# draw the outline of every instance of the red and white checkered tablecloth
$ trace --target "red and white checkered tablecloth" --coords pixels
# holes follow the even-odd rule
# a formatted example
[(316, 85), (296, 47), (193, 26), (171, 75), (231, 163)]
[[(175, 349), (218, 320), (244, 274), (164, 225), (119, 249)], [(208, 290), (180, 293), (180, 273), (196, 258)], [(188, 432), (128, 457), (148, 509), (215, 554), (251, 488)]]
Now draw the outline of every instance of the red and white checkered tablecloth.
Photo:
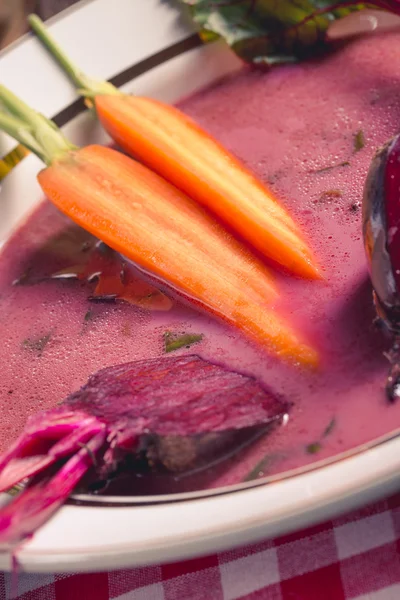
[(63, 574), (36, 575), (22, 574), (18, 576), (18, 595), (14, 595), (11, 574), (0, 574), (0, 600), (246, 600), (400, 600), (400, 494), (334, 520), (297, 533), (238, 549), (189, 561), (104, 573), (67, 575)]

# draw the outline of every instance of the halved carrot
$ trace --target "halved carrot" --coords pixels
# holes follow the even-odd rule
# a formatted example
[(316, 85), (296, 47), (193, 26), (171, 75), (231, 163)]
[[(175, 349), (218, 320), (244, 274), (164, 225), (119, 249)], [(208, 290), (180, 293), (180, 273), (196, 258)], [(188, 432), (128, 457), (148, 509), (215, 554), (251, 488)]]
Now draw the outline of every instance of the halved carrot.
[(222, 235), (216, 235), (208, 217), (197, 219), (199, 209), (176, 188), (141, 164), (112, 149), (94, 145), (79, 149), (68, 142), (52, 122), (32, 110), (5, 88), (0, 85), (0, 100), (11, 114), (0, 113), (0, 127), (40, 157), (49, 166), (38, 174), (38, 182), (51, 201), (74, 221), (144, 269), (190, 297), (209, 311), (242, 331), (278, 357), (297, 363), (316, 365), (317, 353), (303, 342), (275, 311), (265, 305), (255, 291), (250, 293), (240, 275), (242, 268), (232, 268), (238, 257), (237, 253)]
[[(57, 165), (57, 177), (65, 176), (60, 189), (64, 189), (67, 183), (71, 198), (63, 201), (73, 204), (73, 199), (85, 179), (87, 187), (98, 185), (115, 192), (113, 199), (107, 197), (113, 211), (114, 225), (110, 222), (110, 228), (119, 227), (118, 233), (121, 237), (123, 214), (118, 218), (119, 199), (133, 202), (131, 210), (136, 219), (131, 233), (125, 232), (126, 245), (132, 239), (138, 251), (149, 246), (151, 236), (152, 260), (146, 262), (130, 255), (122, 245), (117, 250), (153, 274), (160, 277), (190, 296), (195, 296), (190, 286), (184, 289), (174, 280), (185, 267), (192, 254), (201, 254), (204, 263), (219, 271), (221, 280), (226, 279), (233, 282), (260, 303), (267, 305), (276, 300), (278, 294), (272, 279), (264, 265), (249, 253), (247, 249), (234, 238), (198, 205), (169, 183), (138, 163), (110, 149), (93, 145), (79, 150), (79, 175), (78, 180), (71, 165), (63, 161)], [(56, 186), (49, 187), (54, 172), (48, 169), (38, 175), (39, 182), (46, 193), (52, 199), (57, 193)], [(122, 181), (118, 172), (113, 172), (115, 165), (121, 165), (121, 159), (130, 166), (131, 171), (129, 184), (132, 188), (129, 195), (129, 186), (121, 192)], [(100, 191), (94, 186), (95, 198), (91, 206), (89, 196), (86, 204), (99, 218), (101, 206)], [(112, 241), (108, 242), (101, 235), (95, 234), (113, 248)], [(162, 249), (162, 255), (155, 252), (156, 248)], [(171, 253), (175, 253), (175, 260), (171, 260)], [(164, 270), (157, 273), (157, 267)], [(193, 272), (192, 277), (196, 278), (197, 273)], [(84, 169), (81, 163), (84, 156)], [(85, 229), (90, 229), (80, 222)]]
[(30, 15), (29, 21), (32, 28), (76, 85), (81, 94), (91, 99), (102, 125), (114, 140), (126, 151), (167, 179), (195, 200), (215, 213), (249, 243), (265, 256), (298, 276), (315, 279), (321, 276), (313, 255), (294, 221), (261, 182), (238, 160), (215, 140), (178, 109), (153, 99), (123, 95), (109, 83), (90, 79), (78, 70), (50, 36), (41, 20), (35, 15)]

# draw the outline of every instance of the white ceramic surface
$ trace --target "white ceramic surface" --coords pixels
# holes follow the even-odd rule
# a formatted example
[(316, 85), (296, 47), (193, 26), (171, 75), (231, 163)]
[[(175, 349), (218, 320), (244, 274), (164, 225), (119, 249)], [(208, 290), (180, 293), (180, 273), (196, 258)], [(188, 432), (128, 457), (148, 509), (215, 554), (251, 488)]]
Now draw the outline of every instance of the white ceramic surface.
[[(33, 572), (74, 571), (119, 568), (190, 557), (248, 543), (312, 524), (393, 492), (400, 487), (400, 437), (395, 437), (335, 463), (265, 485), (205, 498), (161, 504), (125, 507), (66, 506), (18, 552), (18, 560), (24, 570)], [(191, 32), (177, 21), (176, 13), (158, 0), (115, 0), (119, 10), (111, 9), (109, 0), (92, 0), (81, 4), (52, 21), (51, 31), (83, 68), (94, 75), (108, 78), (151, 55), (187, 37)], [(45, 114), (52, 116), (75, 100), (74, 91), (35, 39), (27, 37), (0, 56), (0, 80)], [(238, 61), (223, 47), (216, 45), (192, 50), (148, 72), (127, 85), (126, 89), (172, 101), (238, 67)], [(41, 197), (34, 175), (40, 167), (40, 162), (30, 155), (3, 182), (0, 197), (0, 240), (5, 238)], [(64, 129), (76, 143), (107, 140), (95, 121), (87, 114), (78, 117)], [(14, 146), (10, 139), (0, 136), (0, 156)], [(3, 552), (0, 556), (0, 569), (10, 569), (10, 555)]]

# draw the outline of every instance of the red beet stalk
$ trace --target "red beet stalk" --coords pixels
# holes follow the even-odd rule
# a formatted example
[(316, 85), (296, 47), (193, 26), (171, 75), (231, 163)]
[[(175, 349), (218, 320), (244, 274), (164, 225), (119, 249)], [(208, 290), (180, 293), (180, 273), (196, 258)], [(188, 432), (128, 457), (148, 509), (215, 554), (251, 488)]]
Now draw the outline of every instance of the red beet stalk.
[(30, 419), (23, 433), (12, 448), (0, 460), (0, 491), (4, 491), (27, 478), (31, 478), (25, 489), (0, 512), (0, 545), (15, 544), (29, 536), (49, 518), (70, 495), (84, 475), (91, 471), (91, 480), (104, 481), (140, 457), (148, 460), (149, 468), (173, 472), (181, 472), (205, 466), (205, 458), (219, 449), (222, 453), (222, 461), (227, 439), (231, 447), (237, 435), (243, 448), (243, 432), (247, 432), (249, 443), (253, 440), (255, 431), (261, 433), (280, 420), (287, 410), (287, 405), (279, 400), (254, 379), (205, 361), (194, 355), (141, 361), (107, 368), (93, 375), (81, 389), (67, 398), (61, 406)]

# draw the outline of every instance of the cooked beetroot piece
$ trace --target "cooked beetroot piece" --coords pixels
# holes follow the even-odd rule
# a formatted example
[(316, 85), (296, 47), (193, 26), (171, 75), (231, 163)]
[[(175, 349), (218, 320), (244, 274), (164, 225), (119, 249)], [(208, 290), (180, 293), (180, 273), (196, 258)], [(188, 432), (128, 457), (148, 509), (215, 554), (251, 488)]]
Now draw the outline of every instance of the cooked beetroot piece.
[(195, 355), (140, 361), (111, 367), (100, 371), (91, 377), (83, 388), (69, 397), (65, 403), (77, 410), (87, 411), (112, 427), (118, 419), (128, 419), (130, 433), (141, 434), (150, 432), (159, 435), (178, 435), (185, 436), (208, 432), (225, 431), (231, 429), (240, 429), (269, 421), (273, 417), (282, 414), (282, 405), (270, 394), (265, 391), (256, 380), (225, 368), (208, 362)]
[(231, 456), (234, 449), (252, 441), (287, 412), (287, 405), (268, 392), (254, 379), (208, 362), (194, 355), (156, 359), (124, 364), (104, 369), (92, 376), (84, 387), (70, 396), (58, 407), (29, 419), (24, 432), (7, 454), (0, 459), (0, 491), (4, 491), (27, 477), (32, 478), (24, 491), (13, 501), (0, 511), (0, 544), (16, 543), (34, 532), (68, 497), (85, 474), (93, 481), (103, 481), (145, 461), (149, 469), (183, 473), (206, 466), (209, 461)]
[(400, 134), (378, 150), (373, 159), (369, 171), (364, 190), (363, 205), (363, 227), (364, 241), (374, 293), (375, 304), (378, 316), (392, 335), (394, 339), (393, 347), (388, 356), (392, 364), (389, 374), (386, 389), (389, 400), (393, 401), (400, 396), (400, 362), (399, 349), (400, 327)]
[(400, 180), (400, 165), (398, 161), (399, 149), (399, 138), (395, 138), (378, 150), (373, 159), (370, 167), (364, 191), (363, 204), (363, 228), (364, 240), (371, 278), (375, 293), (378, 312), (389, 328), (395, 330), (399, 328), (399, 319), (400, 297), (399, 293), (400, 273), (400, 254), (398, 250), (398, 242), (400, 234), (400, 194), (399, 190)]

